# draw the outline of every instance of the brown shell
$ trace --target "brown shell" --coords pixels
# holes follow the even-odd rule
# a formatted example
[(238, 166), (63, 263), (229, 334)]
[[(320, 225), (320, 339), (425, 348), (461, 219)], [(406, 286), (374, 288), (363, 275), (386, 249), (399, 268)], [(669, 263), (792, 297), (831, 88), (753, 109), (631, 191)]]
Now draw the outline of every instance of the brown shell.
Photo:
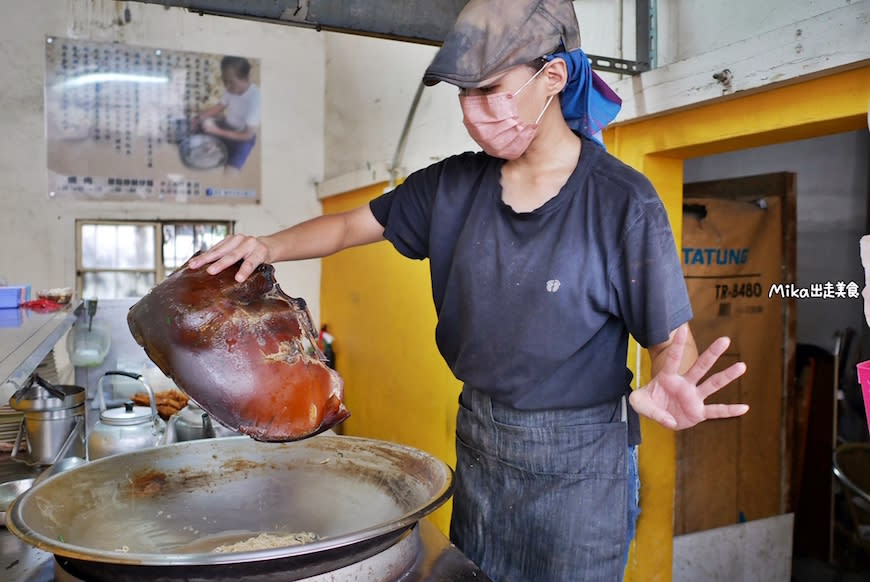
[(212, 276), (203, 269), (191, 270), (185, 264), (130, 308), (127, 319), (132, 334), (153, 362), (193, 400), (223, 424), (261, 441), (288, 441), (301, 439), (329, 429), (350, 416), (343, 403), (343, 382), (337, 373), (326, 365), (326, 359), (318, 348), (311, 317), (304, 300), (287, 296), (276, 282), (272, 265), (262, 264), (241, 284), (233, 279), (239, 264)]

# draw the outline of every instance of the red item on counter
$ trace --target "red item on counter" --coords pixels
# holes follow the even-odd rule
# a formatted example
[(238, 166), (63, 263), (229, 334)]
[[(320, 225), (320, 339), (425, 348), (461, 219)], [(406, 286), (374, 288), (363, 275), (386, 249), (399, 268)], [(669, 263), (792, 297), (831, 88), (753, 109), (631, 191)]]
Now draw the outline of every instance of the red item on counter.
[(43, 298), (31, 300), (19, 304), (19, 307), (33, 310), (39, 312), (50, 312), (58, 310), (64, 307), (63, 305), (51, 300)]

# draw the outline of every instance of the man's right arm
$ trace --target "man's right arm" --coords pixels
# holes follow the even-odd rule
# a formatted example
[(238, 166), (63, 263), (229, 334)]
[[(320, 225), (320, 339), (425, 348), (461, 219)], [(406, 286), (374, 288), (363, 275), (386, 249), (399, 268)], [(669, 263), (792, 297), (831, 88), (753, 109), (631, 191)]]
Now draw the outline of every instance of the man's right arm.
[(235, 279), (243, 282), (261, 263), (316, 258), (327, 256), (344, 249), (383, 240), (384, 227), (378, 222), (367, 204), (352, 210), (341, 213), (320, 216), (267, 236), (258, 237), (239, 234), (230, 236), (189, 262), (189, 268), (199, 268), (208, 264), (207, 271), (211, 274), (215, 274), (243, 260)]

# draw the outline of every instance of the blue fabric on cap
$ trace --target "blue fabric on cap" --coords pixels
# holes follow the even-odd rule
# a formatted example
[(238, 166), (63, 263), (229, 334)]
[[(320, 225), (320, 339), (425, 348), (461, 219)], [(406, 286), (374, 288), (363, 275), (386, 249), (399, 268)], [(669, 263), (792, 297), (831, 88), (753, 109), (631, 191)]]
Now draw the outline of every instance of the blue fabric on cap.
[(573, 50), (554, 53), (545, 57), (549, 62), (558, 57), (566, 61), (568, 79), (561, 96), (561, 105), (564, 118), (571, 128), (603, 145), (598, 135), (617, 115), (621, 108), (622, 100), (591, 67), (589, 59), (582, 49), (578, 48)]

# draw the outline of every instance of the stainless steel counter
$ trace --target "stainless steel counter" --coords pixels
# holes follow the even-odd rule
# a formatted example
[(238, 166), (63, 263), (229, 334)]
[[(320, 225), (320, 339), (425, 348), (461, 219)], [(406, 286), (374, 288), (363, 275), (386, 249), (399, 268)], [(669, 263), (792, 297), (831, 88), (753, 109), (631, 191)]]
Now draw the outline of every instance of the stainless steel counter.
[[(4, 309), (4, 323), (0, 330), (0, 392), (7, 397), (27, 380), (40, 363), (75, 322), (75, 304), (70, 304), (57, 311), (44, 313), (26, 309)], [(0, 530), (0, 579), (12, 582), (53, 579), (54, 559), (52, 554), (39, 550), (21, 541), (6, 530), (4, 525)], [(8, 452), (0, 455), (0, 483), (38, 475), (41, 469), (12, 460)], [(5, 398), (1, 405), (7, 404)]]
[(25, 381), (75, 321), (74, 307), (72, 303), (59, 310), (48, 314), (26, 309), (4, 310), (6, 316), (14, 312), (14, 325), (7, 323), (0, 327), (0, 386), (10, 382), (17, 387)]
[(39, 582), (55, 580), (54, 569), (55, 560), (53, 555), (26, 544), (10, 533), (4, 527), (0, 532), (0, 579), (10, 582)]
[[(54, 576), (54, 556), (27, 544), (7, 531), (4, 525), (0, 530), (0, 580), (12, 582), (23, 582), (47, 580), (52, 580)], [(12, 460), (9, 453), (0, 455), (0, 483), (28, 477), (36, 477), (42, 469)]]

